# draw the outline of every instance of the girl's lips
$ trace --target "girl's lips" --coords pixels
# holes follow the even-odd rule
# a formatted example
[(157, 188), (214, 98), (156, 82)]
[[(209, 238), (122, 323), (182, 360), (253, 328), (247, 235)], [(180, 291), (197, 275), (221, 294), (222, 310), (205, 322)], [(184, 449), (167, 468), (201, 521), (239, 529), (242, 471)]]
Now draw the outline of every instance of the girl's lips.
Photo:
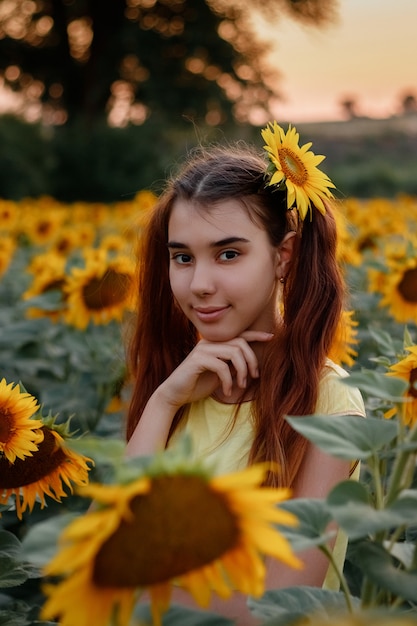
[(229, 308), (229, 306), (222, 307), (211, 307), (201, 308), (197, 307), (197, 308), (193, 307), (194, 312), (200, 321), (207, 322), (217, 321)]

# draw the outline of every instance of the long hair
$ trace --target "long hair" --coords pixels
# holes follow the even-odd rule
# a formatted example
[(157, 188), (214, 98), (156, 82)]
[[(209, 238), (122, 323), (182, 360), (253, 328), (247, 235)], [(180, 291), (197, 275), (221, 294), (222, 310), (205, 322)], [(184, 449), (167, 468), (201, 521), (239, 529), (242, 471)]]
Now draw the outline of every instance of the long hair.
[[(155, 208), (140, 246), (141, 253), (138, 265), (139, 308), (128, 346), (128, 365), (132, 380), (132, 395), (128, 414), (127, 439), (131, 437), (149, 398), (155, 390), (185, 358), (199, 340), (195, 328), (175, 303), (169, 284), (168, 225), (173, 203), (178, 199), (191, 201), (202, 210), (227, 199), (238, 199), (253, 219), (264, 227), (273, 246), (279, 246), (287, 232), (296, 230), (296, 243), (283, 291), (283, 321), (273, 339), (267, 344), (260, 378), (254, 393), (253, 411), (255, 436), (250, 453), (250, 462), (267, 461), (279, 462), (280, 473), (270, 473), (269, 484), (289, 485), (293, 484), (308, 442), (284, 421), (285, 415), (305, 415), (313, 413), (317, 400), (320, 375), (334, 337), (343, 306), (344, 288), (336, 260), (336, 225), (329, 205), (325, 216), (314, 209), (311, 222), (308, 215), (304, 223), (297, 219), (295, 210), (287, 211), (285, 193), (265, 185), (265, 159), (253, 149), (241, 144), (234, 147), (217, 147), (199, 150), (175, 177), (169, 181)], [(184, 412), (185, 406), (176, 414), (171, 430), (172, 435)]]

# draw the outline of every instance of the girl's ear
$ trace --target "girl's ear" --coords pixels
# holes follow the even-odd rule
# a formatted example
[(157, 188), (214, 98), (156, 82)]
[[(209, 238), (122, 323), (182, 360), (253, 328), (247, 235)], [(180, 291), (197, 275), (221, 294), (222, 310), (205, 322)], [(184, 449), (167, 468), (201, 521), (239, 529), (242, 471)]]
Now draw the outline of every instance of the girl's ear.
[(277, 253), (277, 257), (278, 261), (276, 270), (277, 274), (277, 278), (281, 280), (285, 279), (288, 272), (289, 264), (291, 263), (295, 240), (296, 232), (292, 231), (286, 234), (282, 242), (278, 247)]

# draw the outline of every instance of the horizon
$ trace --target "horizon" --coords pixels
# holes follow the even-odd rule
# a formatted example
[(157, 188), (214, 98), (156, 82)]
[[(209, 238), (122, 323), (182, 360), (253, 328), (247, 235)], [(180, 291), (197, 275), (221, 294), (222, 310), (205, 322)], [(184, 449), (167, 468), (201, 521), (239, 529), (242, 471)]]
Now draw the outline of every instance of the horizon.
[(355, 102), (358, 116), (385, 119), (400, 113), (402, 98), (408, 94), (417, 96), (417, 77), (413, 61), (417, 61), (417, 39), (415, 35), (417, 20), (417, 2), (413, 0), (358, 0), (339, 0), (338, 22), (323, 29), (304, 26), (286, 17), (273, 25), (264, 23), (258, 27), (265, 29), (266, 40), (276, 39), (271, 56), (283, 76), (279, 86), (285, 99), (277, 107), (275, 113), (282, 119), (291, 119), (295, 122), (329, 121), (348, 119), (340, 103), (347, 98)]

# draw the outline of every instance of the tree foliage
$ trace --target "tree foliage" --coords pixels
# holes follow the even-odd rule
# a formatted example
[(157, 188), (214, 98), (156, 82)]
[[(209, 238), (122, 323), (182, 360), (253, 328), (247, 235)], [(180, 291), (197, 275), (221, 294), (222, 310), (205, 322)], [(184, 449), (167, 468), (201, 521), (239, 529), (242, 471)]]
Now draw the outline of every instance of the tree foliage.
[(268, 61), (268, 44), (262, 39), (253, 22), (253, 12), (260, 11), (271, 21), (285, 15), (316, 25), (321, 25), (334, 18), (337, 0), (187, 0), (7, 0), (0, 9), (0, 71), (5, 85), (24, 94), (26, 99), (41, 101), (46, 120), (60, 125), (81, 116), (89, 122), (106, 117), (116, 126), (131, 121), (140, 123), (154, 113), (174, 121), (183, 116), (213, 125), (221, 124), (231, 120), (250, 121), (257, 114), (267, 113), (278, 91), (279, 73)]

